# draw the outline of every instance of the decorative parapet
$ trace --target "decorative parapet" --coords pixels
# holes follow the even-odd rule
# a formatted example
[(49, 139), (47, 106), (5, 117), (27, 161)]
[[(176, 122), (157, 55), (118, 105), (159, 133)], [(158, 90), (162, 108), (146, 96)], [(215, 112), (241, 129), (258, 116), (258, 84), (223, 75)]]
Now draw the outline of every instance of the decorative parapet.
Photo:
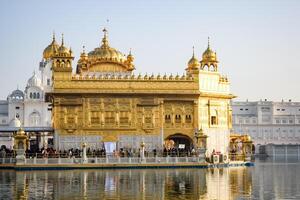
[(193, 81), (194, 79), (192, 76), (188, 76), (184, 74), (181, 76), (178, 75), (178, 74), (175, 76), (171, 75), (173, 74), (161, 76), (160, 74), (156, 75), (152, 74), (150, 77), (148, 74), (142, 75), (140, 74), (136, 76), (135, 74), (113, 74), (115, 73), (109, 74), (103, 74), (92, 73), (88, 74), (84, 74), (86, 75), (80, 74), (76, 74), (72, 75), (72, 80), (119, 80), (126, 80), (131, 81), (129, 80), (136, 81), (138, 80), (143, 81)]

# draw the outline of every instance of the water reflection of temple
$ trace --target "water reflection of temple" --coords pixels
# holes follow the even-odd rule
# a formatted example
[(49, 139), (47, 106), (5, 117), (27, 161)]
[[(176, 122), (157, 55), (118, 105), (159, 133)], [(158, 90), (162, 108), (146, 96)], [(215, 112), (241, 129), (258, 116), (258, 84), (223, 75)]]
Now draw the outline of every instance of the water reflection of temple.
[(0, 184), (10, 180), (14, 186), (12, 190), (7, 193), (8, 196), (17, 199), (30, 199), (34, 198), (49, 199), (88, 199), (92, 198), (103, 199), (177, 199), (235, 199), (241, 197), (250, 197), (252, 193), (252, 170), (245, 167), (235, 167), (237, 168), (205, 169), (185, 169), (137, 170), (94, 170), (86, 171), (76, 170), (72, 171), (32, 172), (20, 172), (0, 173), (1, 178)]

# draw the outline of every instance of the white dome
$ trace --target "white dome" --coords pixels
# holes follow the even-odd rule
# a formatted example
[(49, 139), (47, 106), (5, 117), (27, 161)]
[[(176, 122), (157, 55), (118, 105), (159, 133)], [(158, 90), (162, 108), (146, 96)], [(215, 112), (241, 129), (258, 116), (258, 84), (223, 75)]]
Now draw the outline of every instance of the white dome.
[(11, 119), (10, 126), (13, 127), (21, 127), (21, 121), (17, 118), (15, 117), (12, 121)]
[(24, 98), (24, 94), (21, 90), (17, 89), (18, 90), (14, 90), (8, 97), (8, 99), (19, 100), (23, 100)]
[(41, 81), (37, 76), (35, 72), (34, 72), (33, 76), (29, 79), (27, 83), (27, 87), (31, 87), (35, 86), (40, 87), (41, 85)]

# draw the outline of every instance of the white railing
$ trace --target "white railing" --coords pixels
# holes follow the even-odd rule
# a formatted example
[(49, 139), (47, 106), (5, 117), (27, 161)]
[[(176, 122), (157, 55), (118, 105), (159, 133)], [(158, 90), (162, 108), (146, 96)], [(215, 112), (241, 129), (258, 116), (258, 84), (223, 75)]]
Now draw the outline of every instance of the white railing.
[(16, 163), (16, 159), (14, 158), (0, 158), (0, 164), (11, 164)]
[[(147, 157), (142, 160), (140, 157), (110, 157), (100, 158), (94, 157), (96, 158), (88, 158), (86, 163), (91, 164), (134, 164), (143, 163), (154, 164), (156, 163), (163, 164), (190, 163), (201, 163), (205, 162), (205, 161), (204, 157)], [(26, 158), (25, 160), (25, 164), (31, 165), (40, 164), (78, 164), (83, 163), (83, 159), (81, 158), (74, 158), (76, 157), (70, 158), (38, 158), (34, 157), (36, 158)], [(13, 158), (4, 158), (3, 157), (2, 162), (0, 158), (0, 164), (3, 163), (14, 163), (17, 161)]]

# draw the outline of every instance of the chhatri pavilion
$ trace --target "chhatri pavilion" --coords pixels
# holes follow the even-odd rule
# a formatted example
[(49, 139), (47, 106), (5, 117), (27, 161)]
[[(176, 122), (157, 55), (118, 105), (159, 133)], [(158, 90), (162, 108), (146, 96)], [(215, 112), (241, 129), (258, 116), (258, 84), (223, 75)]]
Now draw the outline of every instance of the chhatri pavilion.
[(87, 54), (84, 49), (75, 67), (73, 63), (74, 57), (71, 49), (67, 48), (64, 43), (58, 44), (54, 37), (52, 42), (43, 52), (44, 64), (51, 65), (52, 81), (52, 90), (47, 93), (48, 100), (52, 102), (52, 120), (54, 131), (54, 144), (57, 149), (62, 150), (73, 148), (79, 148), (84, 140), (91, 149), (105, 147), (108, 152), (122, 148), (138, 149), (142, 141), (147, 151), (155, 149), (162, 149), (164, 142), (172, 140), (176, 148), (190, 149), (199, 147), (198, 137), (206, 138), (207, 157), (214, 151), (228, 154), (230, 139), (231, 120), (232, 112), (230, 104), (230, 100), (235, 97), (230, 91), (230, 83), (227, 77), (220, 74), (218, 70), (218, 62), (216, 54), (209, 45), (204, 52), (200, 61), (193, 54), (186, 66), (182, 66), (185, 71), (185, 75), (148, 75), (134, 74), (134, 58), (131, 52), (126, 56), (109, 44), (107, 30), (103, 29), (104, 34), (101, 44)]

